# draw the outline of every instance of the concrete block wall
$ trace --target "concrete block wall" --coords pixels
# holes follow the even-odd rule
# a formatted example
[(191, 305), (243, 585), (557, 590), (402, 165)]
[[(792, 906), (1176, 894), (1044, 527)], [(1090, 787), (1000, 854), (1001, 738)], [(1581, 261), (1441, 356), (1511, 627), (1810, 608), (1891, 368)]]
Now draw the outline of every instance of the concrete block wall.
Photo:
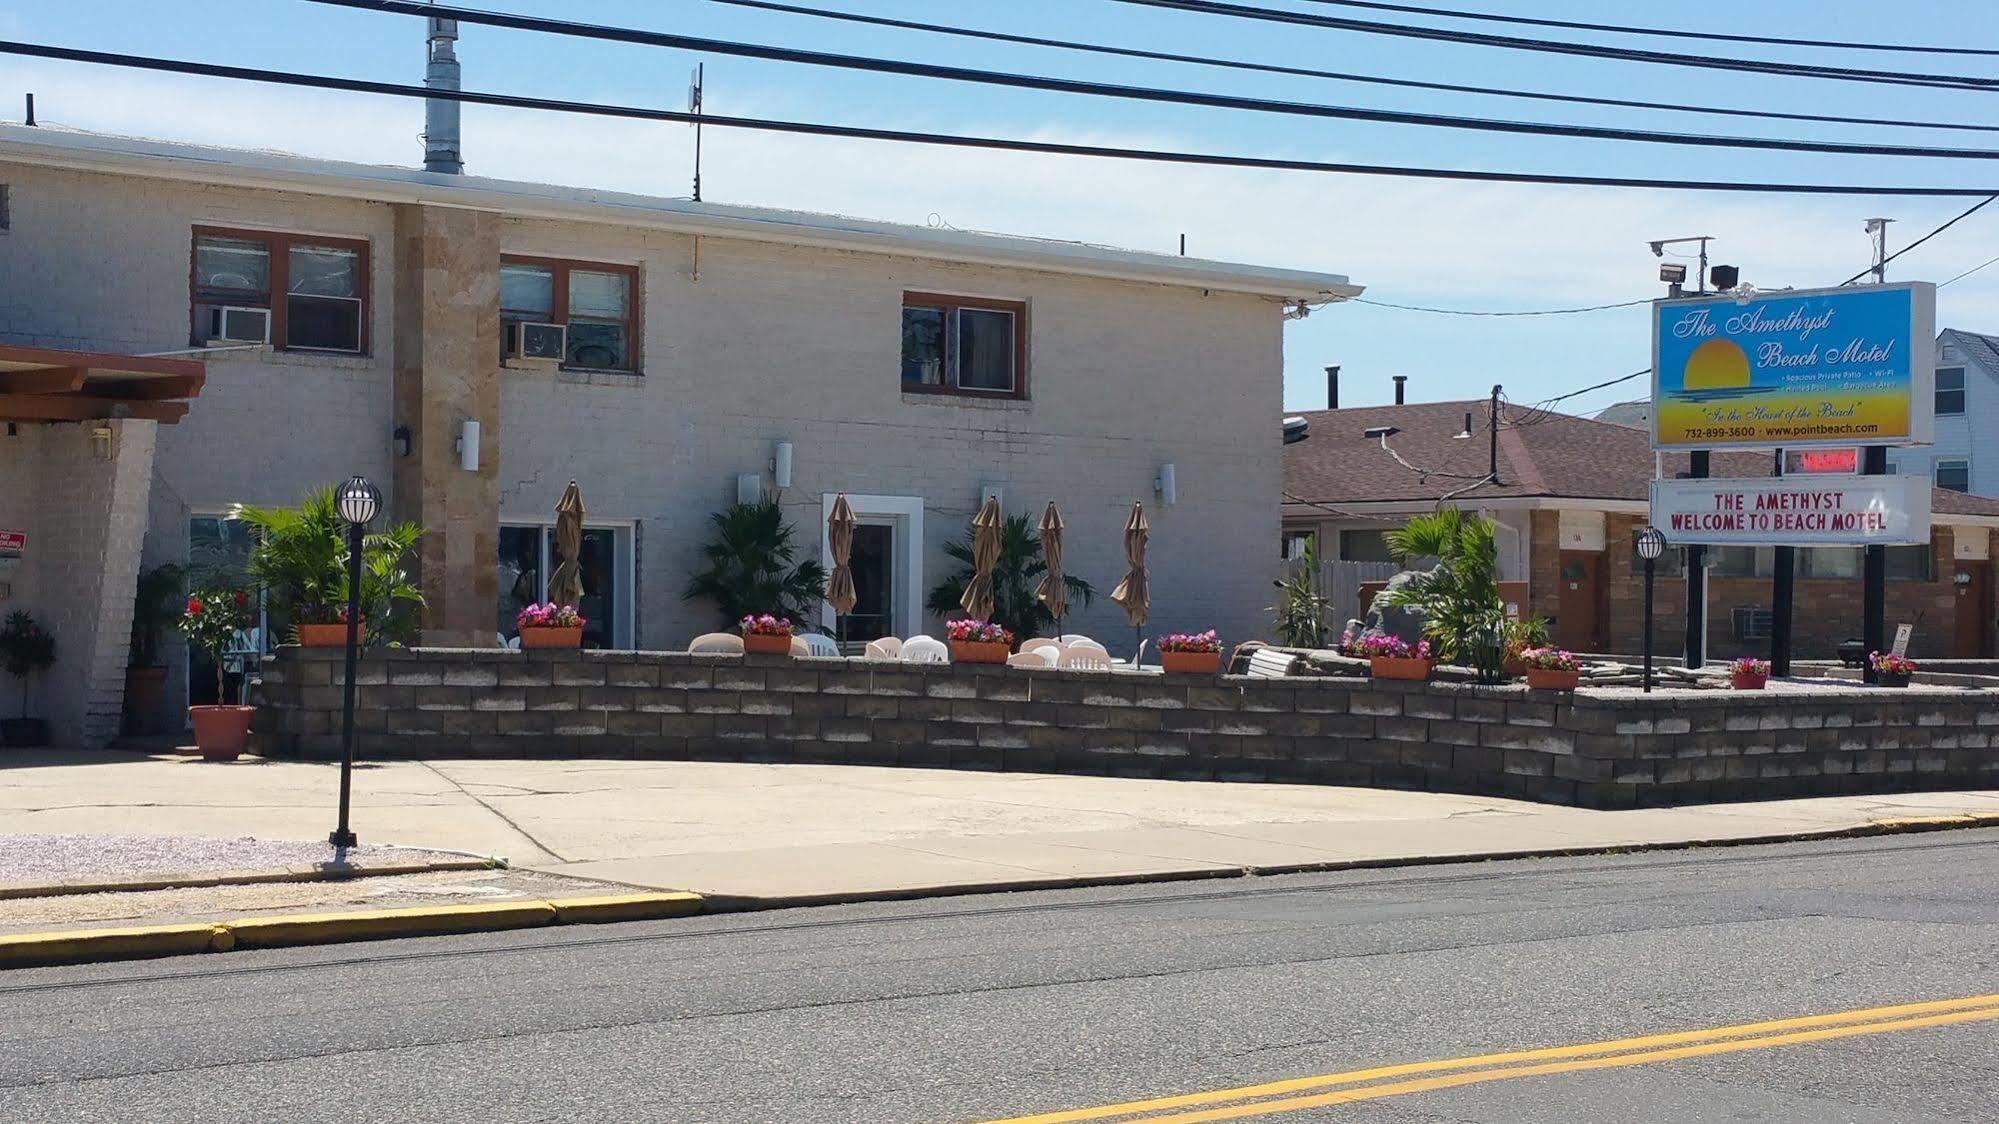
[[(1999, 785), (1999, 704), (1985, 693), (1921, 688), (1900, 692), (1858, 689), (1813, 698), (1721, 692), (1659, 696), (1547, 693), (1519, 687), (1340, 679), (1150, 677), (1051, 669), (637, 652), (404, 649), (370, 651), (360, 670), (359, 754), (371, 758), (434, 756), (619, 757), (900, 765), (1215, 780), (1280, 781), (1470, 792), (1603, 808), (1911, 788), (1981, 788)], [(331, 757), (339, 753), (340, 651), (286, 647), (267, 668), (256, 738), (264, 753)]]

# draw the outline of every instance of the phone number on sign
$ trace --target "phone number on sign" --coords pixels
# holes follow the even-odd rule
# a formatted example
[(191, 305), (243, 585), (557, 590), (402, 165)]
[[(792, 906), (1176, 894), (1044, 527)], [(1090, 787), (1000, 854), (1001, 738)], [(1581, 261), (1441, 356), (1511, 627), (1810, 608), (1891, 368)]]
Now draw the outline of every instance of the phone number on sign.
[(1702, 439), (1750, 438), (1759, 436), (1759, 431), (1753, 427), (1745, 426), (1733, 427), (1689, 427), (1684, 432), (1686, 438), (1695, 440)]

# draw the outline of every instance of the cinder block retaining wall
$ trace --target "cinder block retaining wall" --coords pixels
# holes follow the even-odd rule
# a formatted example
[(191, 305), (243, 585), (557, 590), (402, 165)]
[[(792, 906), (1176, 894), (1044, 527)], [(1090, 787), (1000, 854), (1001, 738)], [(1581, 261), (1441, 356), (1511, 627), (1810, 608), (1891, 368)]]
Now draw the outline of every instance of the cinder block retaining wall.
[[(1123, 676), (1099, 672), (659, 653), (418, 649), (371, 651), (361, 663), (357, 725), (361, 758), (434, 756), (611, 757), (870, 764), (1417, 788), (1609, 807), (1921, 788), (1999, 788), (1999, 692), (1852, 691), (1811, 698), (1717, 692), (1695, 697), (1569, 696), (1505, 687), (1372, 681)], [(256, 742), (263, 752), (327, 758), (339, 753), (340, 652), (287, 647), (266, 665)]]

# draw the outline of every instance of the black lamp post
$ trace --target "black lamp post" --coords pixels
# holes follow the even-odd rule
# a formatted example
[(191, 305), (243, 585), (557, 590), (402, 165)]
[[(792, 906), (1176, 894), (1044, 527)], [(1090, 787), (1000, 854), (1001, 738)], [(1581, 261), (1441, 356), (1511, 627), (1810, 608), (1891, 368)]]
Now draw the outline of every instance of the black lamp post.
[(336, 495), (336, 510), (347, 527), (347, 583), (345, 665), (342, 735), (342, 758), (339, 794), (338, 825), (328, 838), (335, 848), (353, 848), (358, 840), (349, 825), (351, 778), (354, 753), (354, 714), (356, 699), (356, 675), (361, 633), (360, 589), (362, 581), (364, 528), (379, 514), (381, 493), (365, 478), (357, 475), (340, 486)]
[(1648, 693), (1653, 689), (1654, 581), (1656, 560), (1663, 555), (1666, 544), (1665, 536), (1655, 527), (1648, 526), (1635, 536), (1635, 548), (1644, 565), (1643, 664), (1643, 690)]

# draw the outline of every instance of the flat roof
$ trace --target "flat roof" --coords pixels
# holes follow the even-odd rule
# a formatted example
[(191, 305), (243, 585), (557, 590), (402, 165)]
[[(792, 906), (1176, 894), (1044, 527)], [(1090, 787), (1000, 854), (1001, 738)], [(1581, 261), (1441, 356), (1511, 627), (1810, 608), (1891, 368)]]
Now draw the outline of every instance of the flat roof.
[(1082, 243), (904, 225), (837, 215), (751, 207), (481, 177), (430, 173), (417, 168), (334, 161), (269, 151), (222, 148), (57, 128), (0, 124), (0, 161), (136, 176), (230, 185), (395, 203), (419, 203), (493, 211), (510, 215), (613, 224), (777, 243), (869, 252), (1243, 293), (1291, 301), (1338, 301), (1363, 292), (1347, 276), (1142, 252)]

